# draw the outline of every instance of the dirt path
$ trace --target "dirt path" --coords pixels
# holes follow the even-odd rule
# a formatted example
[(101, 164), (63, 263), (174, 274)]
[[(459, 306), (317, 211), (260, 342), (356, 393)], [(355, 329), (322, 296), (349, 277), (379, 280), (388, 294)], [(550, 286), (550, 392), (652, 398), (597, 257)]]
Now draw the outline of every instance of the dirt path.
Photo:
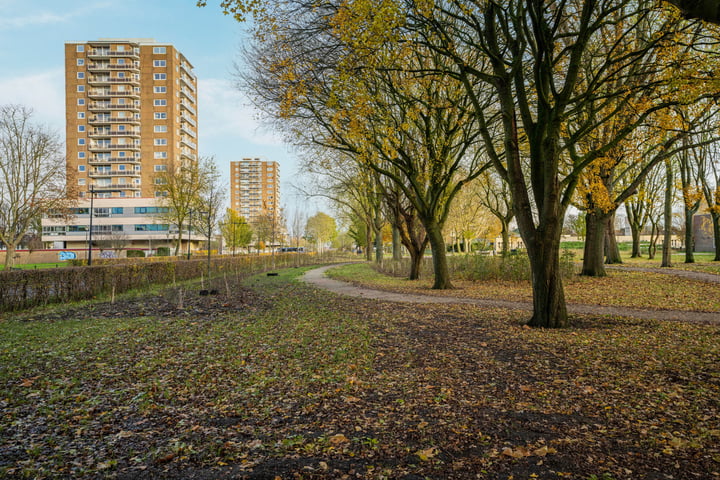
[[(405, 303), (468, 304), (490, 308), (501, 308), (526, 311), (532, 311), (532, 302), (522, 302), (492, 299), (483, 299), (433, 296), (418, 294), (409, 294), (370, 289), (339, 281), (330, 278), (325, 275), (326, 270), (339, 265), (330, 265), (308, 271), (302, 278), (306, 282), (341, 295), (379, 300), (384, 301)], [(567, 308), (570, 313), (582, 314), (620, 316), (647, 319), (709, 323), (720, 324), (720, 313), (679, 311), (673, 310), (653, 310), (622, 307), (576, 304), (568, 304)], [(672, 274), (676, 272), (697, 274), (703, 277), (708, 276), (715, 277), (714, 282), (720, 281), (716, 275), (678, 270), (672, 270)], [(660, 273), (671, 274), (669, 270), (663, 269)], [(681, 275), (697, 279), (702, 279), (698, 276)], [(654, 271), (659, 269), (645, 269), (650, 271)]]

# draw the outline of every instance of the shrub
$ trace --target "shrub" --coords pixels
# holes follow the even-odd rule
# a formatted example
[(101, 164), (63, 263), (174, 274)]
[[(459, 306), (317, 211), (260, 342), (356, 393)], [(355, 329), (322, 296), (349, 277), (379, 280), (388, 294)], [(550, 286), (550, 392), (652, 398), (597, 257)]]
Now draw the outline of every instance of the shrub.
[(129, 258), (144, 258), (146, 253), (142, 250), (127, 250), (125, 255)]
[(168, 247), (158, 247), (157, 250), (156, 255), (159, 256), (170, 256), (170, 248)]

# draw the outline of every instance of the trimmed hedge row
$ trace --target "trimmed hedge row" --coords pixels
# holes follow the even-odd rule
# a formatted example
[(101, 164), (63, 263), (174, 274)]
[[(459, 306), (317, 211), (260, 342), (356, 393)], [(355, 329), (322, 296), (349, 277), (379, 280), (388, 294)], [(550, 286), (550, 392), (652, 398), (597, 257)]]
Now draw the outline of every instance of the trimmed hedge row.
[[(197, 278), (207, 273), (207, 259), (182, 260), (148, 261), (120, 264), (33, 270), (0, 270), (0, 311), (14, 311), (47, 304), (88, 299), (101, 295), (118, 294), (129, 290), (152, 285), (160, 285)], [(275, 268), (325, 263), (329, 259), (310, 255), (283, 254), (272, 256), (261, 256), (215, 257), (211, 258), (211, 275), (220, 275), (224, 273), (239, 274), (252, 274)]]

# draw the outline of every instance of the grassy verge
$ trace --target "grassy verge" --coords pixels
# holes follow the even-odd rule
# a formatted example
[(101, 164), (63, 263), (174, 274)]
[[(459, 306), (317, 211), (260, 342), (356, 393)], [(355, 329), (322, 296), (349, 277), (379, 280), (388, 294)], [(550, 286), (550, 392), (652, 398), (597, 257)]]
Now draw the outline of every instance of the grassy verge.
[(121, 478), (442, 479), (560, 479), (715, 478), (720, 466), (720, 432), (717, 428), (720, 390), (720, 326), (578, 317), (573, 329), (546, 331), (517, 327), (515, 311), (488, 311), (460, 305), (402, 305), (339, 297), (295, 282), (302, 269), (292, 269), (275, 276), (262, 275), (228, 287), (228, 294), (198, 296), (196, 285), (149, 295), (27, 313), (0, 321), (0, 478)]
[[(641, 308), (716, 312), (720, 312), (720, 284), (709, 283), (656, 273), (610, 270), (607, 277), (598, 278), (584, 277), (576, 275), (565, 280), (565, 290), (567, 301), (573, 303)], [(432, 278), (427, 276), (417, 281), (410, 281), (404, 278), (385, 275), (376, 271), (369, 264), (345, 265), (332, 269), (327, 274), (334, 278), (369, 287), (401, 292), (476, 298), (486, 298), (525, 301), (532, 301), (532, 290), (528, 281), (473, 281), (453, 280), (455, 290), (431, 290)]]

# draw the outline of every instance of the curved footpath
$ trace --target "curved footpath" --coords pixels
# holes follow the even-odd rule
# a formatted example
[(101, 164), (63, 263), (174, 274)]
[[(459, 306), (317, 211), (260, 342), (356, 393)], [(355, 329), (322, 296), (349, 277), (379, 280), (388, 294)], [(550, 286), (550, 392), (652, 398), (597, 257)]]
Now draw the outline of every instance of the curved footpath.
[[(385, 291), (356, 286), (350, 283), (335, 280), (324, 275), (327, 270), (339, 265), (330, 265), (307, 271), (302, 278), (305, 282), (341, 295), (403, 303), (467, 304), (490, 308), (501, 308), (519, 310), (532, 311), (532, 303), (505, 300), (452, 297), (446, 297), (433, 295), (409, 294)], [(720, 312), (703, 312), (668, 310), (655, 310), (608, 306), (580, 304), (567, 304), (568, 312), (578, 314), (621, 316), (633, 318), (720, 324)], [(717, 277), (711, 274), (701, 274), (715, 277), (714, 282), (720, 281)], [(675, 270), (679, 272), (686, 272), (681, 270)], [(671, 273), (666, 271), (661, 273)]]

